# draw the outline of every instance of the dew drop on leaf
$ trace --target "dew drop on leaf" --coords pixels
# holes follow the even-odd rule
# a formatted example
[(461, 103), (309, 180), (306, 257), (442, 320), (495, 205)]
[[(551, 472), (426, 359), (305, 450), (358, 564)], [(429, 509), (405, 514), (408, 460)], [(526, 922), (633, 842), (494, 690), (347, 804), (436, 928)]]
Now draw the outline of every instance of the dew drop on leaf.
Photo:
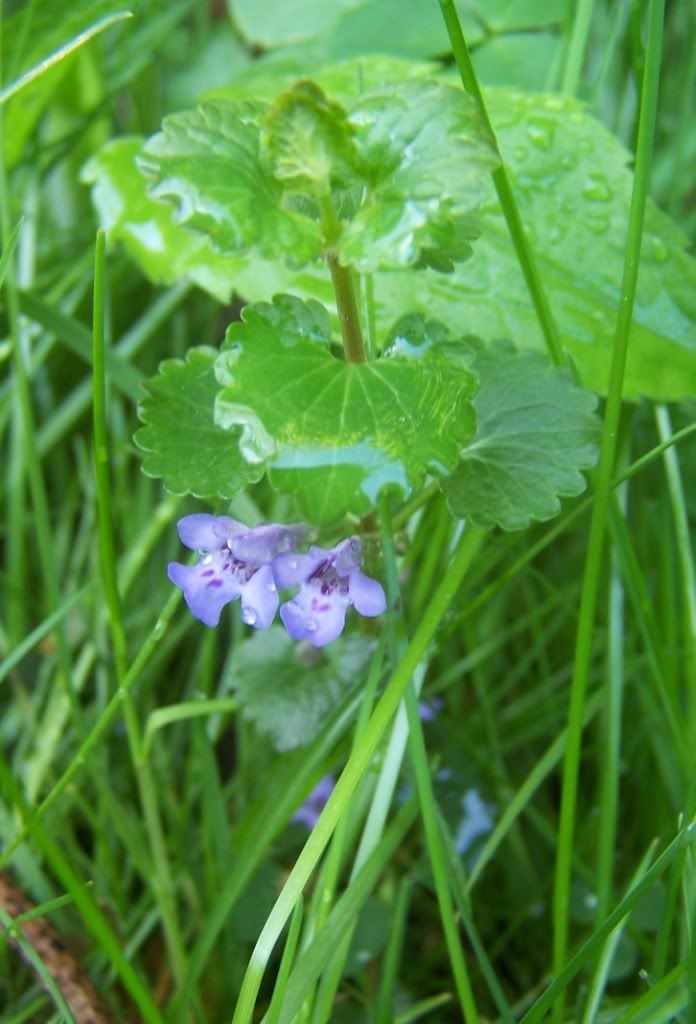
[(546, 150), (550, 149), (553, 141), (554, 127), (553, 123), (546, 121), (536, 120), (530, 122), (527, 128), (527, 133), (533, 145), (538, 148)]
[(598, 174), (591, 174), (588, 178), (583, 189), (583, 196), (587, 199), (594, 201), (605, 202), (611, 199), (612, 193), (604, 177)]

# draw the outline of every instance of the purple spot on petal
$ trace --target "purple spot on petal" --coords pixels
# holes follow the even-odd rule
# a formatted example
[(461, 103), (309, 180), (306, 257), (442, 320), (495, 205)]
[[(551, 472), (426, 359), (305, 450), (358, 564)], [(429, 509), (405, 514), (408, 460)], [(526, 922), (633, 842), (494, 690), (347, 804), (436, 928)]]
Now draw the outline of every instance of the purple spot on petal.
[(215, 575), (215, 570), (211, 569), (205, 571), (200, 575), (203, 577), (210, 577)]
[(318, 610), (322, 612), (326, 612), (330, 610), (331, 606), (331, 604), (327, 602), (319, 606)]
[(209, 581), (207, 585), (208, 588), (218, 588), (223, 586), (223, 582), (220, 578), (216, 578)]

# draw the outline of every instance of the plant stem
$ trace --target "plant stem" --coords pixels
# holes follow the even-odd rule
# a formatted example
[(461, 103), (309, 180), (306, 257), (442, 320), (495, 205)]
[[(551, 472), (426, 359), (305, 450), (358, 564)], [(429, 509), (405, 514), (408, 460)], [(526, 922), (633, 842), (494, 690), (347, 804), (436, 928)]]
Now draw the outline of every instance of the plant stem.
[[(593, 647), (594, 622), (598, 588), (603, 559), (604, 539), (608, 518), (624, 376), (633, 306), (635, 296), (656, 115), (664, 5), (664, 0), (650, 0), (648, 41), (635, 168), (621, 295), (618, 314), (594, 503), (589, 535), (577, 631), (568, 723), (568, 738), (564, 763), (558, 845), (554, 887), (554, 909), (553, 973), (557, 978), (564, 969), (567, 952), (573, 845), (585, 698)], [(553, 1022), (560, 1024), (564, 1018), (564, 999), (562, 993), (554, 1007)]]
[(323, 240), (323, 255), (331, 276), (335, 297), (345, 356), (347, 362), (365, 362), (367, 358), (364, 346), (353, 281), (352, 271), (339, 262), (335, 247), (341, 233), (341, 225), (329, 193), (317, 197)]
[[(501, 157), (501, 164), (492, 172), (492, 177), (513, 245), (533, 303), (545, 340), (549, 356), (555, 365), (562, 365), (565, 361), (559, 335), (540, 275), (538, 271), (506, 170)], [(470, 93), (499, 156), (500, 152), (476, 76), (453, 0), (440, 0), (440, 5), (462, 82), (466, 91)]]
[(329, 250), (324, 254), (330, 272), (334, 290), (345, 356), (348, 362), (365, 362), (367, 358), (364, 347), (353, 283), (351, 269), (341, 266), (334, 252)]

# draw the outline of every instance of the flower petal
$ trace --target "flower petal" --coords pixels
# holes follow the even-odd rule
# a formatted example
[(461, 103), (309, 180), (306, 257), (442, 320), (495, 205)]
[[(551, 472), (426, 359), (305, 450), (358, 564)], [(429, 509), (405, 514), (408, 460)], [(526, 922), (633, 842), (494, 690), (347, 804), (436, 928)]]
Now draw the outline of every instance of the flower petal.
[(209, 552), (216, 551), (226, 545), (227, 538), (247, 528), (230, 517), (202, 513), (187, 515), (178, 521), (177, 528), (180, 539), (184, 545), (194, 550)]
[(304, 539), (306, 528), (301, 524), (287, 526), (278, 524), (266, 524), (255, 527), (236, 537), (230, 544), (230, 548), (237, 559), (254, 564), (261, 565), (270, 563), (274, 557), (283, 553), (292, 551), (294, 547)]
[(272, 560), (273, 573), (277, 586), (282, 589), (304, 583), (333, 552), (316, 547), (312, 547), (309, 554), (305, 554), (293, 552), (279, 555)]
[(356, 569), (349, 574), (349, 596), (357, 611), (364, 616), (371, 617), (383, 614), (386, 609), (386, 600), (383, 588), (379, 582), (369, 577)]
[(344, 628), (348, 601), (347, 597), (337, 592), (327, 596), (322, 595), (318, 589), (310, 585), (303, 587), (295, 599), (282, 605), (280, 611), (281, 618), (289, 633), (295, 640), (306, 639), (315, 647), (322, 647), (330, 643), (338, 637)]
[(334, 549), (334, 567), (338, 575), (342, 577), (348, 576), (354, 570), (359, 568), (362, 563), (362, 543), (358, 537), (354, 536), (339, 543)]
[(177, 586), (181, 588), (187, 605), (194, 616), (210, 628), (218, 625), (222, 608), (240, 594), (240, 587), (234, 576), (229, 573), (221, 572), (219, 563), (212, 561), (209, 563), (201, 562), (194, 566), (189, 566), (175, 562), (169, 563), (167, 572), (170, 580)]
[(313, 829), (335, 786), (335, 778), (330, 774), (323, 776), (292, 817), (291, 821), (304, 824), (309, 830)]
[(242, 620), (247, 624), (260, 629), (266, 629), (272, 622), (278, 609), (279, 599), (270, 565), (262, 565), (241, 589), (241, 612)]

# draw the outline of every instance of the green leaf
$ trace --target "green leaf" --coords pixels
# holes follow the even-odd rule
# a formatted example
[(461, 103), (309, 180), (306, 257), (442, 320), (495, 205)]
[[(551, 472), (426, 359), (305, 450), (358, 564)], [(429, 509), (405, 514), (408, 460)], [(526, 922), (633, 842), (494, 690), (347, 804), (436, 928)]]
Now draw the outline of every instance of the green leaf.
[(243, 268), (243, 260), (224, 257), (215, 251), (207, 237), (187, 230), (173, 221), (171, 208), (151, 198), (146, 191), (146, 183), (136, 166), (135, 159), (144, 141), (138, 137), (127, 137), (110, 141), (84, 166), (81, 177), (84, 182), (92, 185), (92, 197), (100, 219), (110, 241), (120, 241), (152, 281), (159, 284), (170, 284), (188, 278), (222, 302), (229, 301), (237, 272)]
[(448, 260), (448, 267), (472, 251), (461, 243), (478, 235), (472, 215), (485, 193), (489, 176), (497, 161), (472, 100), (460, 89), (447, 87), (433, 81), (413, 80), (372, 92), (358, 100), (349, 113), (361, 159), (366, 196), (359, 209), (345, 227), (337, 248), (341, 262), (368, 273), (379, 268), (399, 268), (427, 259), (430, 251)]
[(295, 493), (308, 521), (327, 524), (346, 514), (363, 516), (375, 506), (379, 492), (388, 486), (405, 496), (419, 486), (426, 471), (448, 474), (456, 466), (459, 450), (474, 433), (474, 417), (470, 398), (475, 389), (475, 378), (465, 367), (454, 365), (433, 345), (395, 347), (382, 358), (366, 363), (347, 363), (330, 352), (328, 318), (322, 307), (287, 296), (276, 296), (273, 302), (244, 308), (242, 322), (231, 324), (216, 370), (222, 389), (216, 401), (216, 421), (225, 428), (242, 427), (240, 448), (245, 457), (256, 462), (270, 461), (270, 482), (281, 491)]
[(320, 35), (331, 29), (342, 13), (355, 6), (360, 0), (332, 0), (331, 4), (322, 0), (286, 0), (282, 3), (260, 4), (255, 0), (229, 0), (232, 16), (242, 35), (251, 43), (259, 47), (268, 48), (281, 47), (308, 40)]
[[(288, 0), (284, 3), (260, 4), (255, 0), (230, 0), (235, 21), (243, 35), (253, 44), (267, 48), (302, 48), (305, 54), (303, 71), (324, 61), (369, 53), (417, 57), (429, 57), (449, 53), (450, 45), (442, 17), (436, 4), (424, 3), (420, 0), (334, 0), (330, 4), (323, 0)], [(470, 8), (470, 3), (457, 2), (469, 44), (479, 42), (484, 33), (482, 21)]]
[[(520, 209), (566, 350), (571, 354), (584, 385), (606, 394), (624, 255), (632, 182), (628, 152), (580, 103), (568, 97), (529, 94), (502, 88), (486, 90), (487, 102)], [(508, 336), (522, 347), (544, 349), (543, 337), (499, 207), (492, 189), (480, 212), (483, 230), (472, 259), (447, 277), (411, 273), (379, 276), (375, 287), (381, 323), (387, 325), (407, 307), (443, 321), (451, 330), (462, 331), (462, 316), (467, 330), (486, 340)], [(647, 210), (640, 270), (624, 389), (630, 399), (645, 395), (658, 400), (676, 400), (696, 393), (696, 263), (685, 251), (686, 240), (678, 228), (649, 201)]]
[(460, 464), (442, 485), (453, 515), (469, 518), (477, 525), (489, 528), (497, 525), (506, 530), (523, 529), (532, 521), (550, 519), (560, 511), (559, 496), (573, 496), (582, 492), (587, 484), (581, 472), (596, 463), (599, 425), (595, 415), (596, 397), (576, 385), (569, 374), (552, 366), (541, 353), (517, 353), (512, 344), (500, 343), (478, 351), (473, 365), (479, 376), (479, 390), (473, 401), (477, 417), (477, 430), (473, 439), (462, 451)]
[[(231, 256), (249, 251), (298, 266), (318, 257), (323, 244), (334, 243), (342, 264), (362, 270), (408, 266), (422, 261), (448, 269), (471, 252), (468, 243), (477, 233), (472, 214), (481, 199), (496, 158), (472, 100), (461, 90), (432, 81), (413, 80), (364, 94), (344, 112), (311, 83), (299, 83), (279, 97), (271, 109), (265, 102), (215, 102), (165, 119), (162, 131), (148, 140), (137, 162), (154, 183), (151, 195), (175, 201), (178, 222), (206, 233), (217, 249)], [(322, 240), (318, 218), (317, 198), (330, 195), (341, 222)]]
[(257, 728), (269, 737), (277, 750), (283, 751), (309, 744), (319, 732), (368, 664), (374, 644), (360, 635), (345, 636), (320, 652), (306, 649), (292, 640), (281, 626), (275, 625), (262, 633), (257, 632), (241, 647), (233, 679), (233, 686), (245, 717), (253, 721)]
[(229, 255), (251, 251), (278, 258), (282, 253), (291, 262), (301, 264), (319, 255), (319, 230), (315, 220), (283, 207), (283, 189), (260, 154), (261, 123), (269, 108), (266, 103), (246, 101), (237, 103), (207, 103), (195, 110), (169, 116), (164, 120), (162, 130), (147, 141), (138, 159), (139, 166), (154, 183), (150, 191), (155, 198), (173, 200), (177, 209), (177, 221), (207, 234), (217, 249)]
[(350, 130), (343, 107), (329, 101), (320, 88), (310, 81), (302, 80), (279, 96), (266, 117), (262, 137), (262, 146), (275, 178), (283, 182), (289, 190), (327, 196), (330, 192), (332, 180), (354, 174), (355, 155)]
[(139, 414), (145, 426), (136, 432), (135, 441), (144, 454), (143, 469), (150, 476), (163, 478), (166, 487), (175, 494), (190, 493), (198, 497), (213, 498), (229, 498), (262, 475), (261, 467), (250, 464), (240, 457), (237, 432), (225, 431), (213, 422), (213, 408), (217, 387), (213, 367), (218, 353), (214, 349), (202, 347), (189, 350), (186, 361), (172, 359), (161, 363), (159, 374), (145, 383), (149, 395), (140, 403)]
[[(116, 9), (125, 10), (128, 4), (115, 5), (113, 0), (76, 0), (66, 7), (62, 0), (42, 0), (41, 3), (26, 4), (3, 22), (0, 40), (4, 85), (8, 84), (74, 39), (88, 27)], [(4, 117), (4, 133), (6, 156), (9, 166), (15, 163), (25, 155), (25, 147), (38, 121), (53, 98), (63, 78), (78, 57), (79, 51), (75, 51), (51, 66), (18, 94), (9, 101)]]

